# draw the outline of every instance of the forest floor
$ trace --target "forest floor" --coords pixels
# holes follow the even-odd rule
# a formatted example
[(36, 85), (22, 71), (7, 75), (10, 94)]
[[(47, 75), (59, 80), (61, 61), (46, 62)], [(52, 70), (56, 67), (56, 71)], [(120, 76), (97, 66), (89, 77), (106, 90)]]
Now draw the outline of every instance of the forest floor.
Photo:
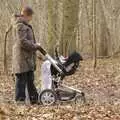
[(1, 70), (0, 75), (0, 120), (120, 120), (120, 59), (118, 58), (116, 59), (104, 59), (98, 60), (97, 67), (95, 71), (94, 72), (93, 67), (92, 60), (85, 60), (85, 61), (81, 63), (81, 66), (77, 72), (73, 75), (69, 77), (68, 77), (64, 80), (65, 84), (69, 85), (84, 91), (86, 95), (87, 103), (83, 105), (75, 105), (74, 102), (64, 103), (58, 103), (54, 106), (44, 107), (46, 106), (36, 105), (32, 106), (28, 105), (18, 106), (13, 102), (14, 96), (14, 82), (10, 76), (6, 77)]

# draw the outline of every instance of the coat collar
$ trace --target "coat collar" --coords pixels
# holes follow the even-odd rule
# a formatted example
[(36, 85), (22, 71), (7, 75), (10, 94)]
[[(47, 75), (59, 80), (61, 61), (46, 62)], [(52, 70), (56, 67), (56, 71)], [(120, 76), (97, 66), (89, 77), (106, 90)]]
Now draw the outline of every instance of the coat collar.
[(17, 17), (16, 23), (22, 23), (26, 25), (32, 29), (32, 27), (28, 22), (28, 20), (27, 22), (23, 16), (18, 16), (20, 17)]

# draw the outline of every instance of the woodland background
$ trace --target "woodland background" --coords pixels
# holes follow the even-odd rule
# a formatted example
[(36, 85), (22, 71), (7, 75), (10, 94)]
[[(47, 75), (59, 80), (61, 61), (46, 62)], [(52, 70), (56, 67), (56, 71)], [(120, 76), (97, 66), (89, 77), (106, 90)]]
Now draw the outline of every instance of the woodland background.
[[(120, 1), (118, 0), (29, 0), (25, 1), (25, 3), (33, 8), (35, 12), (33, 21), (32, 25), (33, 24), (36, 36), (36, 40), (40, 42), (42, 46), (44, 46), (52, 55), (55, 45), (59, 45), (61, 53), (66, 55), (66, 54), (76, 50), (80, 52), (84, 55), (87, 55), (92, 56), (94, 49), (95, 44), (96, 44), (97, 50), (97, 55), (100, 56), (111, 56), (120, 51), (120, 44), (119, 40), (120, 40), (119, 34), (120, 30), (119, 26), (120, 24)], [(21, 6), (22, 0), (0, 0), (1, 1), (0, 8), (0, 40), (1, 56), (3, 52), (3, 40), (5, 33), (6, 29), (10, 26), (10, 22), (12, 17), (12, 14), (19, 13), (20, 13)], [(9, 56), (11, 52), (11, 48), (13, 44), (13, 39), (11, 35), (9, 33), (7, 46), (8, 50), (8, 54)]]
[[(84, 60), (81, 64), (81, 66), (74, 76), (69, 77), (71, 78), (66, 78), (65, 83), (78, 89), (82, 89), (85, 93), (87, 98), (87, 104), (83, 105), (75, 105), (72, 103), (58, 103), (57, 105), (49, 107), (38, 106), (17, 106), (14, 102), (14, 82), (11, 76), (11, 70), (6, 77), (3, 68), (4, 44), (4, 39), (5, 33), (11, 24), (11, 19), (13, 14), (19, 13), (22, 5), (22, 0), (0, 0), (0, 82), (0, 120), (65, 120), (120, 120), (120, 56), (119, 58), (120, 46), (120, 0), (24, 0), (25, 4), (29, 5), (33, 8), (35, 13), (32, 23), (35, 32), (36, 40), (52, 55), (54, 55), (54, 50), (55, 46), (59, 46), (59, 50), (60, 54), (67, 55), (75, 50), (81, 53), (84, 59)], [(10, 71), (11, 69), (11, 62), (13, 41), (12, 32), (9, 32), (7, 40), (7, 64)], [(39, 81), (40, 73), (40, 63), (38, 63), (38, 71), (36, 77), (37, 80), (36, 83), (37, 88), (39, 88), (40, 80)], [(93, 68), (92, 58), (97, 59), (97, 65), (95, 71)]]

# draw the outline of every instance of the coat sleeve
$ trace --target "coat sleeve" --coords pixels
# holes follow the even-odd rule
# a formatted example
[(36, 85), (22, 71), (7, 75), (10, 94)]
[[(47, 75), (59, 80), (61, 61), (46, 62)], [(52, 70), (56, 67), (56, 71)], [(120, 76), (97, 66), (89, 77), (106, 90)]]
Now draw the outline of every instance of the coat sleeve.
[(17, 25), (17, 33), (18, 39), (20, 42), (21, 47), (29, 51), (36, 51), (37, 49), (37, 48), (36, 44), (32, 43), (32, 41), (27, 39), (27, 30), (28, 30), (24, 24), (20, 23)]

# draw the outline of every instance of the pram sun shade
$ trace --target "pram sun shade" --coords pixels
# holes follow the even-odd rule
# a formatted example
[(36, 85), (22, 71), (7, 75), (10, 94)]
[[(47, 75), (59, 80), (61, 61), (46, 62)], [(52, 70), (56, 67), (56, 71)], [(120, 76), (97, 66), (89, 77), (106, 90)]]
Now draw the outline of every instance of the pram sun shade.
[[(79, 53), (75, 52), (71, 53), (73, 54), (70, 54), (66, 60), (65, 62), (64, 60), (63, 64), (60, 59), (58, 60), (57, 60), (59, 64), (58, 63), (58, 67), (60, 67), (64, 73), (66, 77), (67, 76), (74, 74), (79, 65), (79, 61), (82, 60), (83, 60)], [(51, 66), (51, 74), (53, 75), (57, 75), (58, 73), (57, 69), (52, 65)]]

